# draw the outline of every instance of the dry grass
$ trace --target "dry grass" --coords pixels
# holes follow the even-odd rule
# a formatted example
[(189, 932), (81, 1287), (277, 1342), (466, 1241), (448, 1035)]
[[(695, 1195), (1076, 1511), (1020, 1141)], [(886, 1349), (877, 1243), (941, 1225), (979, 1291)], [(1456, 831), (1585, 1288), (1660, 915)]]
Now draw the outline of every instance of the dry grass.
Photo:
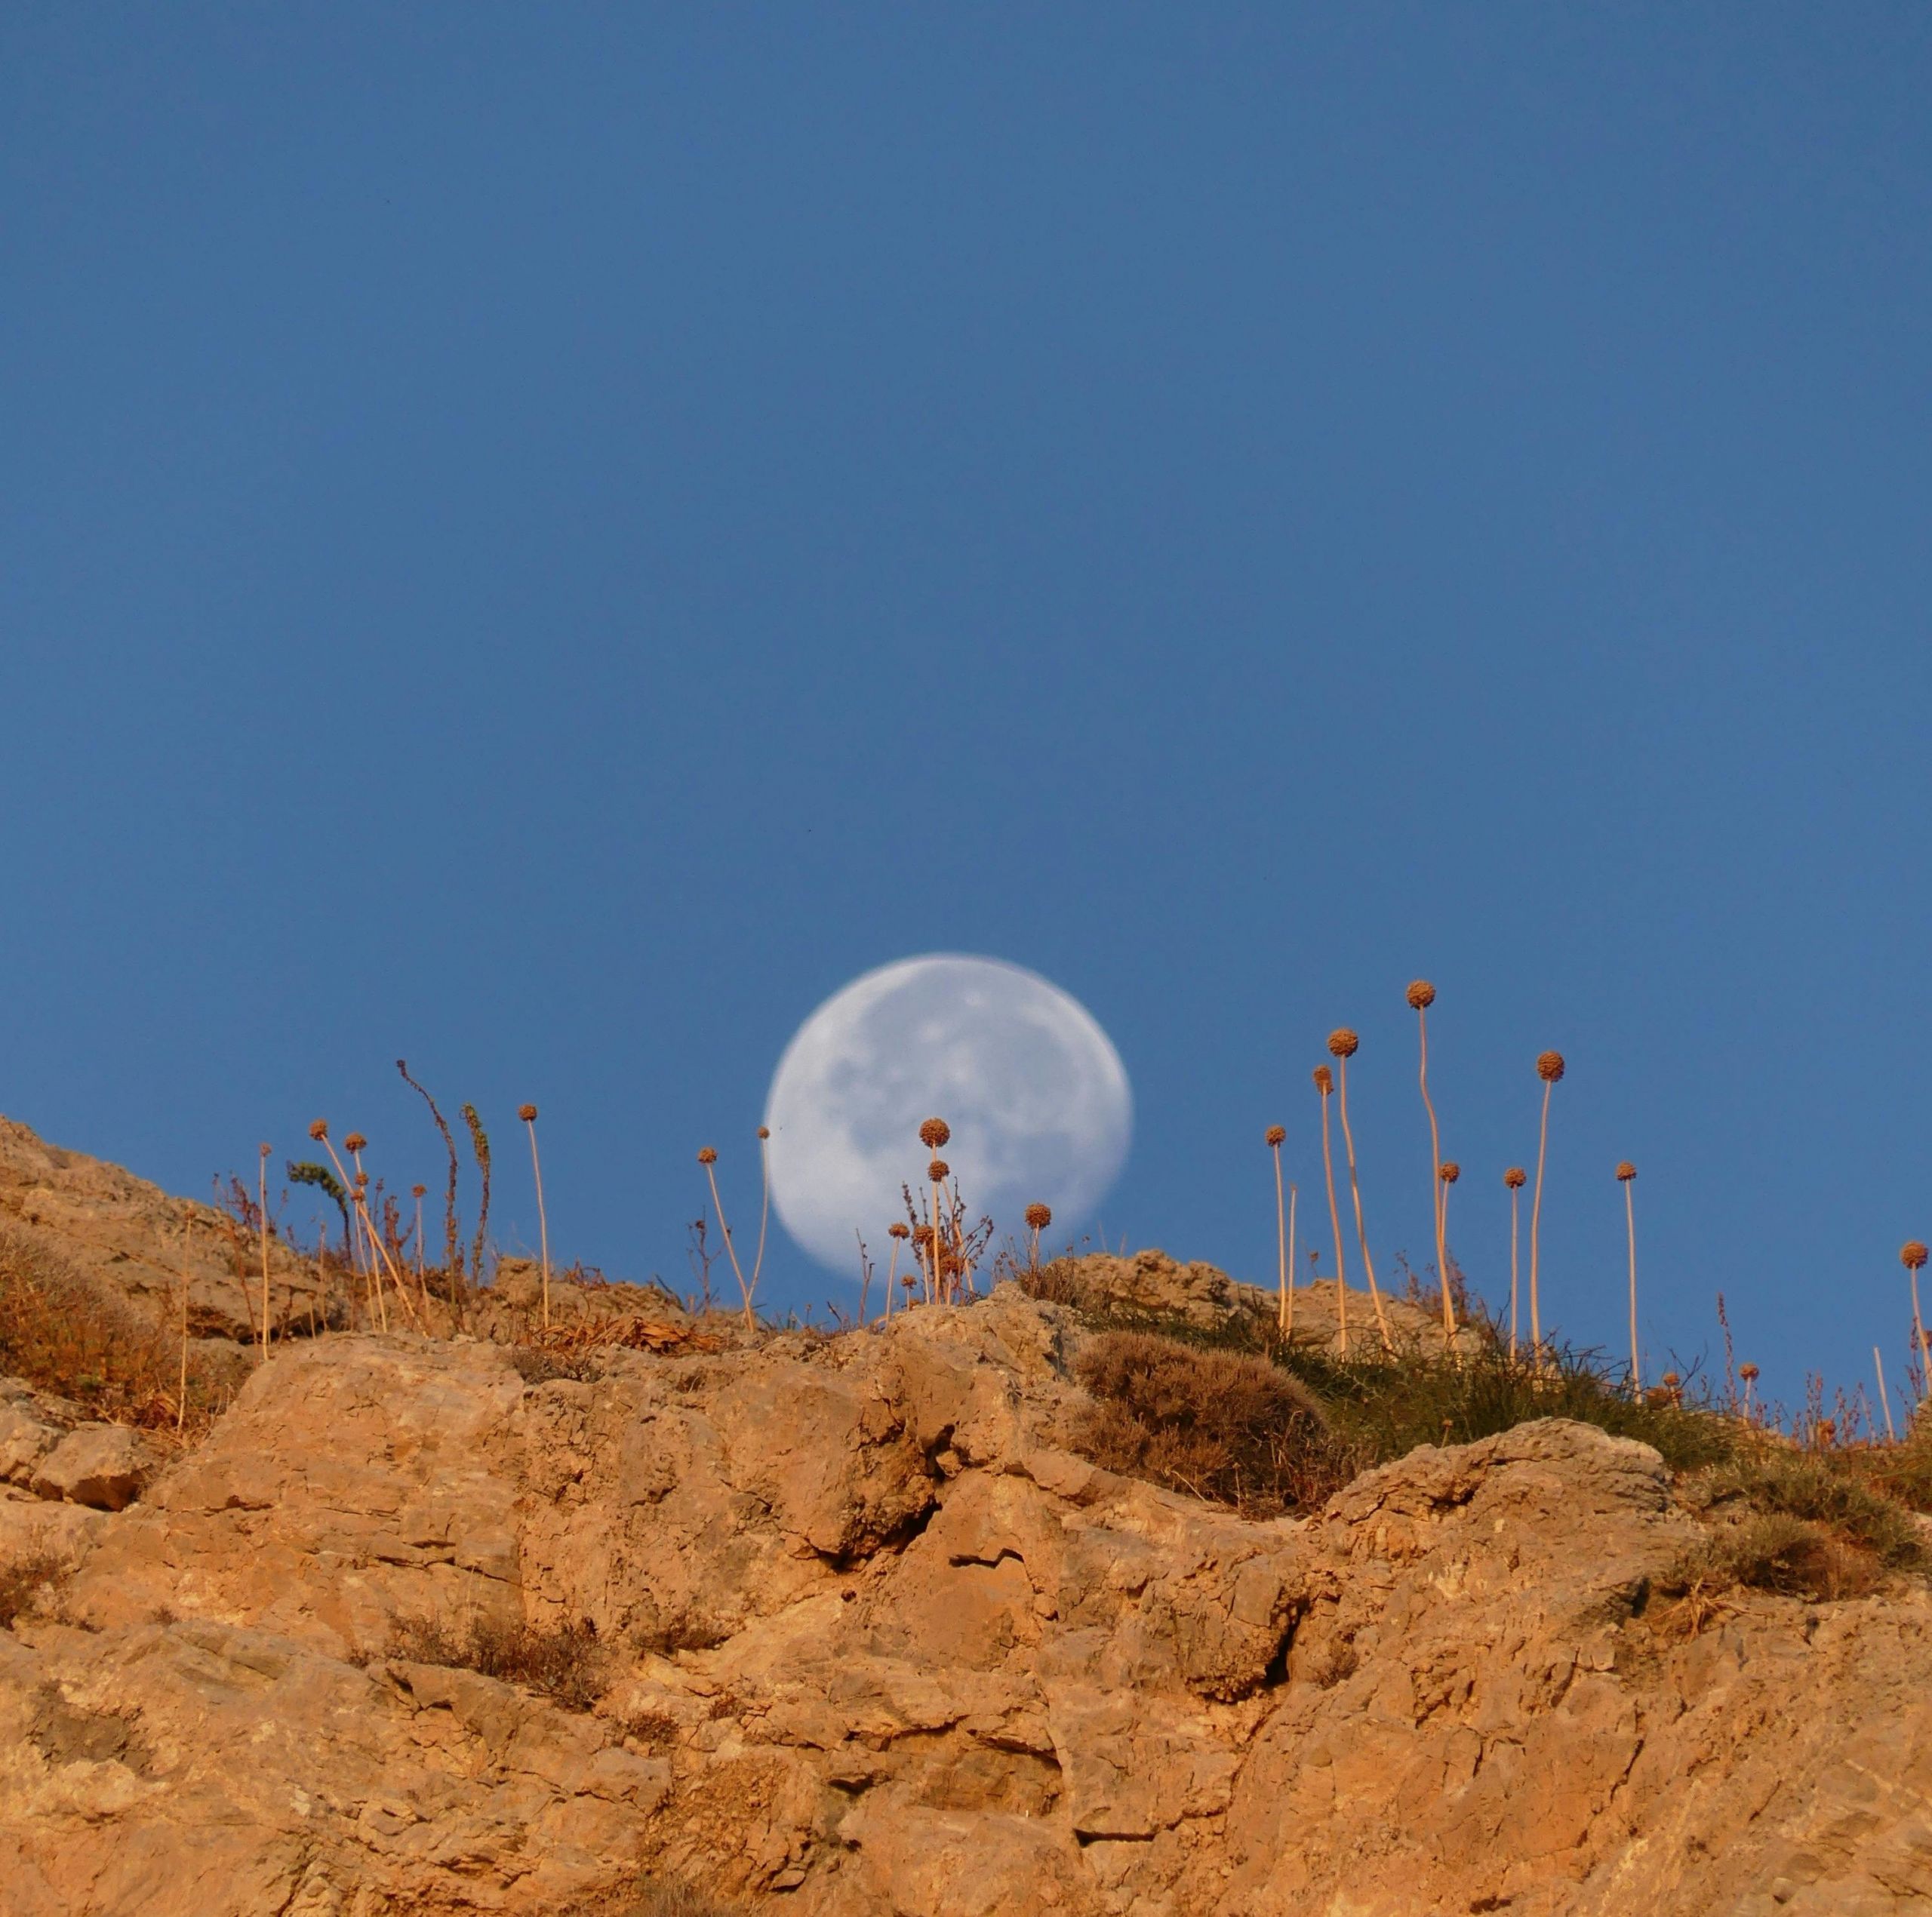
[(1112, 1331), (1095, 1337), (1078, 1355), (1075, 1374), (1094, 1399), (1076, 1435), (1082, 1453), (1103, 1467), (1234, 1506), (1253, 1516), (1272, 1515), (1318, 1504), (1358, 1469), (1364, 1460), (1337, 1438), (1314, 1397), (1289, 1375), (1263, 1359), (1231, 1351), (1208, 1349), (1147, 1332)]
[(1709, 1580), (1814, 1601), (1829, 1601), (1867, 1595), (1883, 1580), (1884, 1568), (1876, 1556), (1828, 1525), (1781, 1514), (1758, 1514), (1718, 1534), (1707, 1547), (1700, 1564)]
[(44, 1608), (46, 1599), (66, 1581), (72, 1568), (64, 1561), (50, 1554), (37, 1552), (22, 1556), (0, 1566), (0, 1629), (11, 1629), (17, 1620)]
[[(156, 1429), (175, 1429), (180, 1395), (181, 1341), (141, 1312), (23, 1235), (0, 1229), (0, 1371), (79, 1403), (98, 1417)], [(228, 1383), (190, 1346), (185, 1429), (190, 1436), (205, 1432), (226, 1401)]]
[(1849, 1451), (1806, 1451), (1767, 1440), (1755, 1440), (1740, 1447), (1730, 1460), (1704, 1475), (1699, 1486), (1717, 1512), (1742, 1507), (1759, 1516), (1813, 1525), (1886, 1569), (1909, 1570), (1923, 1568), (1927, 1556), (1915, 1522), (1903, 1503), (1861, 1476)]
[(582, 1712), (592, 1709), (608, 1687), (609, 1660), (589, 1620), (546, 1631), (525, 1624), (504, 1624), (478, 1618), (456, 1629), (428, 1618), (399, 1619), (393, 1628), (388, 1654), (412, 1661), (469, 1670), (536, 1691), (570, 1711)]

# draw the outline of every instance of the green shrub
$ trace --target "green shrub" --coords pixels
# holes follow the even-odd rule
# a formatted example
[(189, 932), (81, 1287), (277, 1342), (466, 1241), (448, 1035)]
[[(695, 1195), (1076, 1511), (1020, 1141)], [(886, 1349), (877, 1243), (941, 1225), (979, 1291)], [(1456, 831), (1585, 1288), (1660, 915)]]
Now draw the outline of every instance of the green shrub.
[(1737, 1499), (1763, 1516), (1809, 1523), (1854, 1545), (1888, 1568), (1909, 1569), (1922, 1564), (1924, 1554), (1914, 1519), (1902, 1505), (1862, 1479), (1857, 1454), (1847, 1451), (1805, 1452), (1761, 1438), (1740, 1446), (1729, 1460), (1703, 1475), (1703, 1485), (1715, 1503)]
[(1423, 1444), (1447, 1445), (1474, 1442), (1540, 1417), (1569, 1418), (1654, 1445), (1674, 1470), (1688, 1470), (1715, 1464), (1729, 1456), (1737, 1440), (1733, 1424), (1705, 1407), (1634, 1402), (1621, 1380), (1598, 1368), (1587, 1354), (1557, 1352), (1542, 1373), (1491, 1345), (1451, 1358), (1426, 1349), (1386, 1354), (1376, 1348), (1343, 1359), (1324, 1349), (1301, 1345), (1277, 1349), (1275, 1359), (1310, 1388), (1338, 1430), (1380, 1462), (1398, 1458)]

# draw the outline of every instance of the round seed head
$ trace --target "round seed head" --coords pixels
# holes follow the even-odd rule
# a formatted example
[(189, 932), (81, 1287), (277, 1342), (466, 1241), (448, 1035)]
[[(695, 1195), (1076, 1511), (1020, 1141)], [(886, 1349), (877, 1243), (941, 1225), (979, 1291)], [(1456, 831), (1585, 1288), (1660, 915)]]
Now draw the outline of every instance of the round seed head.
[(1327, 1042), (1329, 1052), (1337, 1059), (1345, 1059), (1355, 1054), (1358, 1048), (1359, 1041), (1357, 1033), (1348, 1028), (1338, 1028), (1331, 1032)]
[(1318, 1089), (1324, 1097), (1333, 1091), (1334, 1085), (1334, 1075), (1330, 1067), (1323, 1064), (1315, 1068), (1312, 1075), (1313, 1081)]
[(927, 1168), (929, 1181), (937, 1183), (944, 1180), (949, 1174), (949, 1165), (943, 1159), (935, 1156)]
[(411, 1186), (411, 1195), (419, 1199), (426, 1195), (427, 1186), (421, 1183), (417, 1183)]
[(1286, 1135), (1285, 1128), (1278, 1124), (1269, 1127), (1265, 1134), (1265, 1143), (1271, 1148), (1278, 1148), (1284, 1142)]
[(538, 1110), (535, 1103), (525, 1103), (518, 1108), (518, 1116), (520, 1120), (527, 1123), (533, 1123), (538, 1117)]
[(360, 1152), (366, 1147), (368, 1142), (365, 1136), (357, 1132), (352, 1132), (346, 1137), (343, 1141), (343, 1148), (352, 1154)]
[(326, 1139), (328, 1134), (328, 1122), (324, 1119), (318, 1119), (311, 1123), (308, 1128), (309, 1136), (313, 1140), (319, 1142)]
[(888, 1235), (897, 1240), (903, 1241), (910, 1236), (909, 1227), (903, 1222), (895, 1222), (888, 1226)]
[(1620, 1182), (1629, 1183), (1636, 1177), (1636, 1168), (1632, 1162), (1623, 1161), (1618, 1163), (1616, 1168), (1616, 1177)]
[(1924, 1242), (1915, 1240), (1907, 1242), (1901, 1249), (1900, 1260), (1908, 1269), (1915, 1269), (1923, 1267), (1927, 1263), (1928, 1249)]
[(1454, 1162), (1444, 1162), (1439, 1166), (1438, 1174), (1442, 1182), (1446, 1184), (1453, 1184), (1459, 1180), (1460, 1174), (1460, 1165)]
[(1512, 1189), (1519, 1189), (1527, 1183), (1527, 1173), (1522, 1167), (1512, 1166), (1507, 1168), (1503, 1174), (1503, 1180), (1506, 1186)]
[(267, 1142), (263, 1142), (259, 1147), (260, 1155), (265, 1159), (271, 1155), (272, 1147)]
[(1031, 1229), (1042, 1230), (1051, 1226), (1053, 1215), (1051, 1208), (1045, 1204), (1036, 1202), (1027, 1206), (1024, 1214), (1025, 1222)]
[(1552, 1084), (1561, 1080), (1565, 1072), (1565, 1062), (1561, 1054), (1554, 1051), (1547, 1051), (1540, 1054), (1537, 1060), (1537, 1069), (1539, 1076), (1546, 1082)]
[(697, 1155), (697, 1161), (700, 1165), (709, 1166), (715, 1163), (718, 1155), (715, 1148), (709, 1145), (700, 1149)]
[(756, 1136), (761, 1142), (768, 1140), (770, 1135), (769, 1128), (761, 1125), (757, 1128)]
[(932, 1116), (922, 1122), (918, 1129), (919, 1139), (928, 1149), (935, 1152), (950, 1141), (950, 1128), (943, 1119)]
[(1747, 1383), (1754, 1382), (1760, 1376), (1760, 1368), (1754, 1362), (1748, 1361), (1739, 1366), (1739, 1376)]
[(1411, 1007), (1419, 1011), (1426, 1009), (1434, 1002), (1436, 995), (1435, 989), (1431, 983), (1425, 980), (1418, 980), (1411, 983), (1407, 989), (1407, 1002)]

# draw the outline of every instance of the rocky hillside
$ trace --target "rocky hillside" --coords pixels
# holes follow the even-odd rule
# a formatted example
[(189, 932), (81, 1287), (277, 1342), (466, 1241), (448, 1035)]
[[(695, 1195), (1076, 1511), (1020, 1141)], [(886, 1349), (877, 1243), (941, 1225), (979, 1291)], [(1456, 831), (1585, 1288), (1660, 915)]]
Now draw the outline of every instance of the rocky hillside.
[[(7, 1917), (355, 1917), (488, 1912), (561, 1917), (774, 1907), (808, 1917), (1413, 1917), (1418, 1912), (1746, 1914), (1932, 1912), (1932, 1595), (1909, 1575), (1856, 1600), (1818, 1603), (1735, 1588), (1684, 1589), (1705, 1522), (1654, 1450), (1586, 1425), (1543, 1418), (1467, 1446), (1423, 1448), (1352, 1481), (1312, 1515), (1261, 1521), (1097, 1466), (1080, 1375), (1090, 1320), (1007, 1285), (988, 1300), (835, 1337), (694, 1324), (641, 1291), (560, 1303), (574, 1328), (543, 1343), (329, 1334), (278, 1348), (198, 1445), (97, 1421), (50, 1391), (0, 1386), (0, 1900)], [(1153, 1256), (1083, 1275), (1135, 1308), (1207, 1325), (1254, 1306), (1219, 1273)], [(84, 1213), (108, 1277), (143, 1260), (115, 1256), (99, 1213)], [(1303, 1301), (1306, 1334), (1327, 1336), (1334, 1300)], [(160, 1196), (132, 1181), (104, 1203), (151, 1206)]]

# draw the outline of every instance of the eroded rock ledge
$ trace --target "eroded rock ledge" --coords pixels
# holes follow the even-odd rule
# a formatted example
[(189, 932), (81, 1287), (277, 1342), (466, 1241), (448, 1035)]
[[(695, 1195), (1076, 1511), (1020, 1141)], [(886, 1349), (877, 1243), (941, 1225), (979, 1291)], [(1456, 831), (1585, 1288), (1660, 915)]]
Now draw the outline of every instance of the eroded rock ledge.
[[(1457, 1450), (1425, 1450), (1358, 1480), (1315, 1519), (1259, 1523), (1095, 1469), (1072, 1451), (1071, 1319), (1006, 1287), (989, 1301), (831, 1340), (792, 1334), (697, 1356), (610, 1352), (597, 1379), (527, 1384), (497, 1346), (328, 1337), (276, 1356), (203, 1445), (115, 1513), (5, 1492), (0, 1558), (45, 1550), (71, 1564), (61, 1616), (0, 1632), (0, 1900), (11, 1917), (613, 1911), (641, 1867), (817, 1917), (1343, 1913), (1901, 1913), (1932, 1910), (1932, 1611), (1922, 1592), (1823, 1608), (1762, 1599), (1697, 1637), (1660, 1635), (1644, 1614), (1651, 1583), (1681, 1557), (1692, 1534), (1654, 1453), (1587, 1427), (1546, 1420)], [(592, 1714), (570, 1712), (510, 1683), (392, 1654), (398, 1619), (592, 1625), (616, 1679)]]

